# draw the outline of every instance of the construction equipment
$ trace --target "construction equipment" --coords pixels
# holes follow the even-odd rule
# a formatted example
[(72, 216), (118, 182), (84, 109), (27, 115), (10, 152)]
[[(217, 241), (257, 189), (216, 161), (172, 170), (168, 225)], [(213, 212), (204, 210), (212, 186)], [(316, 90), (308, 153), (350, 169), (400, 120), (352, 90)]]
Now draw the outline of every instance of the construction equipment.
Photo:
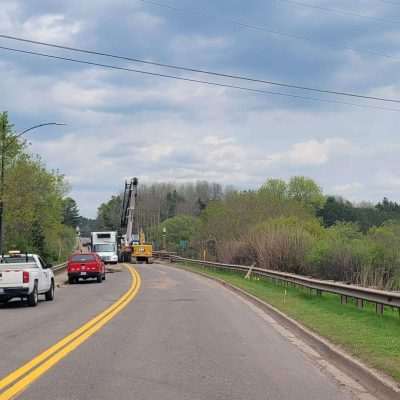
[(143, 231), (141, 228), (139, 235), (139, 243), (137, 244), (133, 244), (132, 247), (132, 261), (138, 263), (143, 262), (148, 263), (146, 264), (152, 263), (153, 259), (153, 252), (152, 245), (145, 242), (145, 236)]
[(129, 183), (125, 181), (125, 188), (122, 206), (120, 226), (122, 236), (120, 236), (119, 245), (119, 260), (122, 262), (144, 262), (148, 263), (152, 262), (152, 245), (145, 242), (144, 230), (135, 223), (136, 212), (136, 205), (138, 189), (138, 178), (132, 178)]
[(131, 262), (132, 248), (133, 231), (137, 193), (138, 179), (136, 178), (132, 178), (129, 183), (125, 181), (125, 187), (123, 201), (122, 205), (120, 225), (121, 235), (119, 238), (119, 244), (118, 253), (120, 262)]

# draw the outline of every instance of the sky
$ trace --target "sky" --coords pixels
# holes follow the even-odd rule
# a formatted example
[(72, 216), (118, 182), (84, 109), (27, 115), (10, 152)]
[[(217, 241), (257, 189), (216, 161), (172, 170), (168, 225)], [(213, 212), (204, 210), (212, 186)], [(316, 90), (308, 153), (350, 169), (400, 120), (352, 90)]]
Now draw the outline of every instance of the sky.
[[(367, 106), (371, 108), (248, 92), (224, 87), (217, 87), (9, 52), (0, 49), (0, 110), (7, 110), (17, 132), (44, 121), (66, 123), (65, 127), (48, 127), (29, 133), (30, 152), (39, 154), (48, 167), (64, 174), (71, 187), (70, 195), (77, 201), (83, 216), (94, 217), (100, 204), (122, 190), (126, 178), (137, 176), (140, 182), (181, 182), (208, 180), (243, 189), (256, 188), (270, 178), (288, 179), (296, 174), (313, 178), (327, 194), (336, 194), (355, 202), (380, 200), (385, 196), (400, 202), (399, 139), (400, 104), (371, 101), (315, 93), (174, 70), (1, 39), (0, 45), (136, 69), (284, 93)], [(49, 0), (2, 0), (0, 10), (0, 33), (35, 40), (111, 53), (133, 58), (299, 85), (396, 99), (400, 99), (400, 50), (400, 5), (382, 0), (226, 0), (197, 2), (193, 0), (70, 0), (62, 3)], [(383, 110), (372, 107), (387, 107), (398, 111)]]

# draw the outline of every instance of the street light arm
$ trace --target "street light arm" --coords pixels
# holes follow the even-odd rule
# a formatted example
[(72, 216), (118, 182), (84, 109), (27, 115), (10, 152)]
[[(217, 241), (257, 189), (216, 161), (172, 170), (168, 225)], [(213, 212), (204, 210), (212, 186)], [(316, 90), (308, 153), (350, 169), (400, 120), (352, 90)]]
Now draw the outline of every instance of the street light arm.
[(10, 139), (9, 143), (5, 146), (4, 150), (5, 150), (11, 145), (13, 141), (17, 140), (18, 138), (22, 136), (26, 133), (30, 131), (41, 127), (53, 125), (51, 126), (64, 126), (67, 124), (63, 123), (59, 123), (51, 122), (49, 123), (44, 123), (33, 126), (23, 131), (16, 135), (11, 138)]

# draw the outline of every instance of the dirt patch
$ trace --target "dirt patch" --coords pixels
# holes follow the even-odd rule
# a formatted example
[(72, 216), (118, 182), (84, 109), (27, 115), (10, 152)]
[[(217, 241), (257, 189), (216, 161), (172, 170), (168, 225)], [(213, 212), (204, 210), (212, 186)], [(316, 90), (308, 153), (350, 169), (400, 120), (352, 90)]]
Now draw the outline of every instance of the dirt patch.
[(106, 271), (107, 273), (111, 273), (122, 272), (123, 270), (124, 269), (120, 266), (108, 266), (106, 267)]

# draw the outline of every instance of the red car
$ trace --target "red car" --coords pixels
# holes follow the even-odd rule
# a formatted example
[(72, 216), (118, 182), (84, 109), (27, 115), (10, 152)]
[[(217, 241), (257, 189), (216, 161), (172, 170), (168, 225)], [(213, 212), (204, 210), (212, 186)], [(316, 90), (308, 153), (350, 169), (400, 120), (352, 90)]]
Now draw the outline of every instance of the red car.
[(68, 280), (70, 284), (77, 283), (79, 279), (83, 279), (96, 278), (98, 283), (101, 283), (106, 278), (105, 269), (105, 265), (99, 256), (95, 253), (78, 253), (70, 256), (67, 265)]

